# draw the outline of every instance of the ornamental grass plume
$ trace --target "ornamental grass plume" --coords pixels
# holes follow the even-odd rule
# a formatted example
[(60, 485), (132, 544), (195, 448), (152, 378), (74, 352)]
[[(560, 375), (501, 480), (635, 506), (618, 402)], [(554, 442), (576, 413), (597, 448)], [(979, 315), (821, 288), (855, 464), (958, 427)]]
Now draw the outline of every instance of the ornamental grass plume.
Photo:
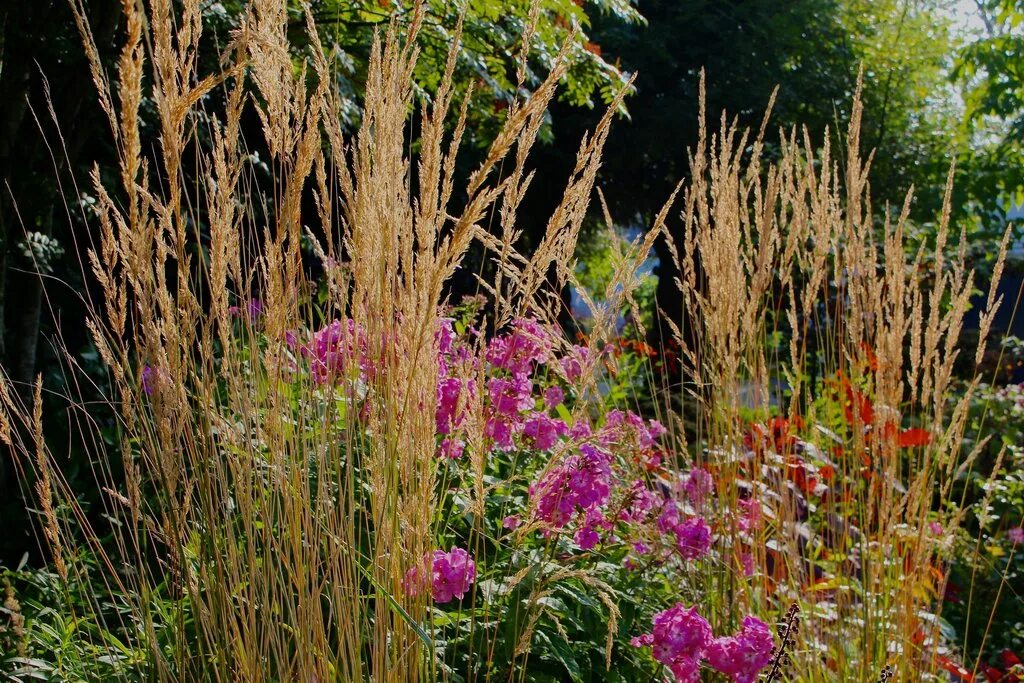
[[(960, 341), (976, 278), (966, 259), (967, 237), (961, 232), (955, 254), (949, 257), (951, 187), (947, 191), (932, 252), (923, 246), (906, 256), (910, 193), (902, 207), (885, 207), (878, 225), (860, 149), (861, 104), (859, 84), (841, 162), (835, 157), (829, 139), (817, 149), (806, 131), (779, 131), (779, 154), (769, 162), (763, 156), (768, 120), (754, 137), (723, 116), (717, 133), (709, 133), (703, 116), (682, 201), (682, 239), (667, 240), (683, 247), (673, 254), (685, 311), (682, 320), (668, 321), (680, 350), (681, 368), (671, 381), (684, 388), (676, 403), (682, 433), (696, 434), (705, 450), (699, 464), (715, 472), (715, 505), (738, 512), (720, 542), (737, 550), (733, 566), (708, 572), (709, 595), (721, 596), (720, 608), (706, 612), (713, 626), (734, 625), (737, 605), (749, 613), (782, 615), (780, 605), (799, 602), (804, 622), (794, 645), (786, 649), (794, 677), (805, 681), (872, 680), (888, 664), (905, 680), (932, 680), (956, 654), (939, 629), (950, 537), (965, 517), (953, 485), (969, 471), (985, 442), (963, 453), (969, 405), (980, 382), (980, 363), (1000, 297), (996, 291), (1009, 240), (1008, 230), (995, 257), (995, 273), (981, 314), (979, 347), (974, 358), (962, 358)], [(954, 365), (974, 363), (975, 373), (960, 390), (954, 393)], [(756, 516), (746, 503), (751, 497), (759, 503)], [(936, 525), (945, 530), (941, 537), (929, 532)]]
[[(613, 96), (607, 113), (581, 145), (575, 169), (533, 258), (518, 253), (515, 211), (530, 180), (526, 161), (569, 60), (570, 41), (533, 92), (509, 105), (505, 123), (463, 188), (455, 188), (455, 164), (467, 122), (469, 94), (459, 103), (453, 81), (462, 26), (454, 26), (447, 65), (429, 99), (413, 93), (422, 2), (372, 42), (361, 126), (353, 137), (342, 129), (341, 103), (327, 55), (316, 48), (296, 57), (288, 33), (296, 30), (319, 46), (317, 27), (307, 7), (300, 25), (284, 0), (249, 2), (217, 71), (202, 74), (196, 55), (204, 41), (201, 0), (123, 2), (124, 42), (113, 77), (102, 67), (83, 1), (70, 1), (118, 157), (117, 181), (92, 173), (101, 234), (88, 263), (102, 296), (89, 304), (88, 331), (109, 373), (117, 428), (113, 450), (98, 443), (93, 454), (107, 525), (98, 530), (43, 445), (38, 400), (35, 417), (7, 396), (3, 420), (36, 437), (18, 447), (34, 462), (46, 511), (46, 537), (59, 569), (78, 543), (100, 559), (108, 593), (94, 595), (97, 615), (107, 603), (121, 606), (103, 619), (143, 653), (127, 661), (154, 680), (431, 680), (439, 677), (428, 591), (403, 591), (407, 575), (433, 552), (430, 593), (437, 604), (462, 599), (475, 590), (484, 528), (468, 529), (469, 547), (434, 551), (447, 530), (439, 506), (447, 494), (438, 479), (437, 453), (471, 468), (470, 505), (482, 510), (485, 495), (483, 442), (506, 447), (523, 432), (536, 447), (552, 447), (566, 425), (534, 413), (530, 380), (523, 378), (563, 340), (548, 337), (550, 326), (524, 316), (546, 314), (551, 270), (559, 288), (571, 277), (575, 241), (588, 208), (603, 146), (626, 89)], [(450, 357), (451, 321), (444, 316), (445, 286), (473, 244), (494, 258), (498, 279), (487, 285), (501, 327), (516, 319), (504, 343)], [(241, 122), (248, 110), (257, 116), (273, 182), (258, 183)], [(160, 127), (156, 149), (142, 148), (140, 107), (151, 101)], [(320, 259), (325, 281), (321, 299), (310, 296), (303, 243)], [(486, 362), (510, 374), (488, 382), (473, 376)], [(212, 95), (223, 99), (224, 112), (211, 115), (203, 103)], [(419, 144), (415, 156), (408, 147), (414, 110)], [(538, 3), (524, 32), (527, 46), (540, 11)], [(437, 443), (438, 425), (460, 436)], [(588, 362), (582, 353), (572, 371), (580, 379)], [(91, 430), (85, 405), (78, 406), (83, 431)], [(492, 399), (486, 417), (478, 412), (486, 390)], [(185, 169), (195, 169), (202, 182), (187, 183)], [(518, 92), (525, 92), (525, 50)]]

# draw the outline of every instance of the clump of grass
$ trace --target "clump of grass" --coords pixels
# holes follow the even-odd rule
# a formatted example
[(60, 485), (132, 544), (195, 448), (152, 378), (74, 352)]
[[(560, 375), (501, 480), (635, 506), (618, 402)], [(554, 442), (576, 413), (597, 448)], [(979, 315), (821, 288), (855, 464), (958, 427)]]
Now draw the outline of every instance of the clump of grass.
[[(965, 513), (952, 499), (953, 483), (970, 468), (980, 449), (961, 453), (969, 403), (981, 380), (977, 373), (959, 394), (952, 390), (962, 328), (974, 286), (962, 233), (955, 257), (947, 258), (951, 194), (948, 190), (931, 254), (923, 246), (908, 260), (904, 236), (912, 195), (897, 213), (886, 206), (879, 225), (869, 192), (869, 162), (861, 161), (859, 88), (840, 165), (827, 140), (819, 151), (804, 131), (781, 132), (779, 157), (768, 164), (762, 157), (766, 126), (753, 138), (723, 116), (719, 132), (709, 136), (703, 123), (683, 201), (681, 251), (674, 254), (686, 314), (673, 328), (683, 352), (683, 400), (694, 406), (688, 428), (705, 448), (705, 459), (728, 484), (719, 492), (728, 507), (749, 496), (765, 504), (765, 521), (753, 540), (735, 529), (728, 535), (734, 547), (750, 547), (761, 569), (751, 581), (737, 581), (730, 572), (711, 573), (723, 620), (733, 618), (735, 601), (758, 611), (780, 601), (799, 600), (805, 615), (797, 646), (789, 651), (799, 680), (870, 680), (887, 664), (910, 680), (933, 675), (940, 665), (939, 622), (934, 615), (941, 605), (948, 534), (955, 533)], [(1008, 243), (1008, 231), (996, 258), (996, 271), (981, 318), (977, 366), (999, 301), (996, 290)]]
[[(417, 6), (401, 36), (395, 23), (372, 44), (362, 124), (354, 138), (343, 132), (328, 59), (316, 49), (297, 66), (289, 47), (287, 2), (252, 1), (217, 73), (198, 73), (202, 2), (123, 2), (126, 37), (113, 83), (100, 64), (83, 3), (72, 3), (118, 154), (120, 183), (110, 188), (93, 172), (101, 236), (88, 261), (103, 294), (91, 311), (87, 327), (110, 374), (121, 458), (97, 452), (96, 465), (112, 538), (100, 540), (42, 442), (40, 392), (26, 430), (35, 436), (35, 461), (50, 553), (63, 576), (71, 547), (81, 541), (101, 559), (111, 595), (125, 601), (120, 624), (147, 649), (149, 675), (161, 680), (413, 680), (438, 678), (425, 596), (402, 589), (407, 574), (433, 549), (439, 518), (435, 450), (437, 324), (444, 302), (444, 286), (475, 241), (494, 255), (498, 277), (491, 285), (499, 325), (526, 311), (548, 311), (548, 272), (554, 266), (564, 283), (592, 192), (603, 144), (623, 90), (580, 150), (576, 166), (540, 247), (531, 258), (517, 252), (516, 210), (531, 179), (527, 158), (566, 66), (567, 47), (534, 93), (510, 105), (507, 120), (455, 203), (455, 167), (470, 98), (456, 104), (453, 83), (461, 26), (455, 27), (446, 70), (430, 100), (416, 101), (412, 86), (423, 7)], [(366, 372), (323, 384), (298, 371), (312, 332), (325, 319), (351, 319)], [(274, 179), (265, 195), (254, 183), (240, 119), (248, 106), (258, 115)], [(326, 297), (314, 305), (303, 264), (302, 240), (309, 239), (326, 272)], [(151, 156), (140, 145), (140, 106), (152, 99), (160, 122), (159, 146)], [(314, 194), (319, 229), (306, 232), (301, 198)], [(223, 92), (223, 116), (204, 116), (204, 96)], [(409, 153), (410, 114), (418, 107), (419, 154)], [(4, 414), (17, 423), (24, 411), (8, 398)], [(189, 186), (184, 169), (194, 163), (203, 182)], [(318, 46), (316, 25), (308, 14), (304, 29)], [(500, 228), (494, 236), (482, 226), (494, 214)]]

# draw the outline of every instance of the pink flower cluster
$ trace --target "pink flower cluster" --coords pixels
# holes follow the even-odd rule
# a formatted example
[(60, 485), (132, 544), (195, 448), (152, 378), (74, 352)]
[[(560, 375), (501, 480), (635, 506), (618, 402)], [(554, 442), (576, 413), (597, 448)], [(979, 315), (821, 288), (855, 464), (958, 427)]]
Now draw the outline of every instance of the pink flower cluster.
[(315, 333), (310, 343), (299, 348), (300, 355), (310, 360), (310, 370), (315, 382), (322, 384), (332, 383), (344, 375), (354, 364), (358, 364), (360, 373), (364, 378), (371, 375), (374, 367), (367, 353), (367, 341), (365, 332), (353, 319), (349, 318), (344, 321), (336, 320)]
[(457, 337), (454, 327), (454, 319), (445, 317), (438, 320), (438, 328), (435, 332), (435, 341), (438, 350), (439, 358), (443, 359), (453, 352), (454, 343)]
[(626, 495), (625, 504), (619, 516), (620, 520), (627, 523), (641, 523), (645, 521), (656, 511), (662, 507), (664, 500), (648, 488), (642, 480), (638, 479), (633, 481)]
[(453, 364), (469, 361), (468, 349), (455, 347), (456, 335), (452, 318), (441, 318), (435, 336), (438, 352), (438, 369), (437, 402), (435, 414), (437, 433), (444, 437), (436, 453), (441, 457), (458, 460), (463, 454), (465, 445), (464, 441), (451, 435), (461, 426), (466, 416), (468, 406), (477, 396), (477, 382), (471, 378), (465, 379), (450, 375)]
[(708, 663), (718, 671), (729, 676), (738, 683), (754, 683), (762, 669), (769, 663), (774, 643), (771, 631), (767, 624), (752, 616), (747, 616), (743, 618), (741, 630), (733, 636), (716, 638), (709, 645), (707, 651)]
[(547, 330), (534, 319), (518, 319), (512, 325), (512, 331), (508, 334), (496, 337), (489, 343), (485, 358), (492, 367), (502, 369), (518, 377), (528, 376), (538, 365), (547, 361), (551, 354), (552, 341)]
[(537, 450), (545, 451), (550, 450), (567, 431), (564, 421), (550, 417), (542, 412), (532, 414), (525, 420), (522, 433), (524, 438)]
[(688, 683), (699, 681), (701, 663), (706, 659), (709, 665), (738, 683), (753, 683), (770, 660), (774, 641), (769, 627), (756, 617), (748, 616), (743, 619), (741, 631), (732, 636), (714, 638), (709, 623), (697, 612), (696, 607), (685, 608), (681, 603), (654, 615), (652, 632), (632, 639), (632, 644), (637, 647), (651, 647), (654, 659), (668, 667), (679, 682)]
[[(535, 320), (521, 319), (514, 322), (510, 332), (492, 339), (485, 352), (485, 360), (493, 375), (486, 381), (484, 434), (493, 448), (509, 451), (518, 445), (544, 451), (550, 449), (570, 431), (564, 421), (550, 416), (546, 413), (564, 401), (566, 392), (559, 386), (549, 386), (542, 395), (544, 410), (535, 410), (539, 400), (534, 394), (535, 386), (532, 376), (538, 367), (552, 358), (550, 334)], [(443, 318), (435, 335), (438, 351), (439, 377), (436, 420), (438, 433), (444, 437), (438, 454), (449, 457), (460, 457), (464, 445), (454, 434), (463, 422), (467, 404), (476, 398), (476, 384), (474, 379), (461, 379), (453, 375), (453, 366), (460, 365), (477, 372), (480, 368), (468, 348), (458, 345), (452, 319)]]
[(580, 378), (584, 372), (585, 366), (590, 361), (590, 348), (574, 345), (570, 350), (560, 361), (560, 366), (563, 374), (569, 382), (573, 382)]
[(683, 489), (688, 500), (692, 506), (698, 510), (702, 508), (707, 500), (714, 490), (714, 482), (711, 474), (702, 468), (696, 468), (690, 471), (684, 484)]
[(245, 315), (249, 322), (255, 322), (261, 318), (263, 314), (263, 304), (261, 300), (256, 298), (250, 298), (244, 307), (240, 306), (232, 306), (227, 309), (230, 316), (240, 318)]
[(463, 380), (452, 376), (439, 380), (437, 391), (436, 424), (438, 434), (447, 435), (460, 426), (465, 417), (466, 403), (475, 393), (475, 383), (471, 380)]
[[(449, 552), (435, 550), (430, 557), (429, 584), (430, 593), (435, 602), (443, 604), (455, 599), (462, 599), (475, 580), (476, 572), (475, 563), (466, 550), (454, 546)], [(427, 572), (418, 567), (413, 567), (407, 572), (404, 582), (404, 588), (409, 595), (419, 595), (426, 587)]]
[[(441, 440), (437, 455), (453, 459), (463, 456), (464, 442), (459, 433), (465, 422), (467, 406), (480, 397), (486, 447), (500, 450), (527, 449), (542, 452), (554, 451), (563, 441), (571, 440), (575, 447), (564, 451), (529, 488), (531, 518), (544, 524), (548, 534), (575, 522), (572, 534), (577, 546), (588, 551), (606, 537), (638, 547), (649, 548), (642, 537), (659, 534), (652, 528), (665, 504), (666, 494), (652, 490), (630, 469), (635, 463), (653, 471), (660, 461), (659, 441), (668, 430), (656, 420), (647, 421), (631, 411), (611, 410), (596, 430), (584, 416), (570, 425), (550, 413), (566, 400), (566, 390), (557, 384), (541, 384), (536, 374), (542, 366), (564, 379), (577, 380), (591, 359), (586, 347), (573, 347), (561, 358), (555, 357), (551, 332), (533, 319), (515, 320), (507, 333), (492, 338), (483, 354), (488, 373), (478, 397), (479, 365), (468, 346), (461, 344), (450, 319), (443, 319), (435, 335), (439, 359), (436, 423)], [(666, 530), (683, 558), (701, 558), (710, 546), (712, 533), (702, 518), (678, 519)], [(697, 487), (710, 490), (710, 481), (699, 480)], [(469, 379), (459, 378), (464, 371)]]
[[(492, 339), (485, 353), (486, 359), (491, 368), (508, 375), (494, 377), (488, 381), (489, 407), (485, 427), (485, 434), (497, 449), (510, 450), (514, 447), (516, 437), (522, 437), (523, 445), (544, 451), (551, 449), (568, 430), (564, 422), (549, 416), (544, 412), (532, 410), (536, 403), (532, 375), (538, 367), (552, 359), (552, 340), (549, 332), (534, 319), (522, 319), (514, 321), (510, 332)], [(549, 410), (564, 401), (564, 392), (560, 387), (551, 386), (543, 394), (544, 407)]]
[(630, 411), (611, 410), (605, 417), (605, 425), (600, 431), (598, 438), (599, 442), (606, 447), (615, 444), (628, 444), (641, 450), (651, 450), (668, 430), (656, 420), (651, 420), (646, 425), (640, 416)]
[(685, 608), (681, 602), (676, 605), (655, 615), (653, 619), (653, 628), (651, 633), (633, 638), (631, 642), (636, 647), (651, 646), (654, 659), (669, 668), (678, 681), (689, 683), (698, 681), (701, 661), (712, 640), (712, 633), (710, 625), (697, 611), (696, 607)]
[(577, 453), (569, 456), (548, 471), (538, 482), (531, 486), (529, 492), (535, 506), (535, 513), (537, 518), (556, 527), (564, 526), (577, 510), (585, 512), (600, 507), (607, 502), (611, 488), (611, 458), (609, 453), (595, 445), (584, 442)]
[(699, 559), (705, 555), (711, 547), (712, 537), (710, 528), (706, 521), (703, 517), (697, 516), (682, 519), (680, 513), (678, 505), (673, 501), (667, 501), (657, 523), (658, 528), (662, 533), (671, 535), (675, 540), (675, 546), (681, 557), (686, 560), (694, 560)]

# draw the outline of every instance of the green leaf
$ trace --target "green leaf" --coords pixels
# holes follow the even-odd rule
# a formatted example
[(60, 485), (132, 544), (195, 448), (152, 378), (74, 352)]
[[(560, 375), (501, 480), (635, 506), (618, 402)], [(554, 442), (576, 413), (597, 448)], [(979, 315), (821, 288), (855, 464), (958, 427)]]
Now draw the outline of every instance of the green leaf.
[(543, 629), (539, 628), (535, 634), (539, 647), (541, 659), (553, 660), (564, 668), (574, 683), (582, 683), (582, 672), (575, 658), (573, 650), (569, 643), (562, 639), (556, 634), (555, 638), (551, 639)]

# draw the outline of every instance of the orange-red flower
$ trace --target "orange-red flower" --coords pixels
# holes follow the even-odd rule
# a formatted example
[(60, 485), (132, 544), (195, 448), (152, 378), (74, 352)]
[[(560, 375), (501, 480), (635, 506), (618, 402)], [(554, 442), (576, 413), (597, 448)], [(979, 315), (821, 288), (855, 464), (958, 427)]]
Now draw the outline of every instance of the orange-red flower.
[(911, 428), (900, 432), (898, 439), (898, 443), (901, 448), (909, 448), (925, 446), (929, 444), (931, 439), (931, 435), (927, 430), (920, 428)]
[(866, 368), (873, 372), (877, 372), (879, 365), (877, 356), (873, 348), (866, 342), (862, 341), (859, 346), (864, 356), (864, 360)]
[(844, 412), (847, 422), (852, 425), (858, 420), (861, 426), (871, 425), (874, 421), (874, 410), (872, 400), (864, 393), (854, 388), (846, 381), (845, 388), (847, 396), (847, 401), (844, 407)]
[(797, 415), (792, 420), (779, 416), (775, 416), (763, 423), (752, 423), (744, 436), (744, 443), (747, 448), (756, 452), (760, 453), (766, 445), (771, 447), (775, 453), (785, 455), (793, 452), (797, 443), (797, 438), (794, 432), (804, 428), (804, 421)]
[(956, 680), (972, 682), (975, 681), (974, 675), (961, 665), (955, 662), (943, 655), (936, 655), (936, 661), (942, 668), (956, 677)]
[(787, 478), (791, 481), (806, 495), (817, 495), (819, 484), (818, 480), (813, 473), (809, 472), (809, 468), (803, 460), (795, 456), (790, 456), (787, 460), (786, 474)]

